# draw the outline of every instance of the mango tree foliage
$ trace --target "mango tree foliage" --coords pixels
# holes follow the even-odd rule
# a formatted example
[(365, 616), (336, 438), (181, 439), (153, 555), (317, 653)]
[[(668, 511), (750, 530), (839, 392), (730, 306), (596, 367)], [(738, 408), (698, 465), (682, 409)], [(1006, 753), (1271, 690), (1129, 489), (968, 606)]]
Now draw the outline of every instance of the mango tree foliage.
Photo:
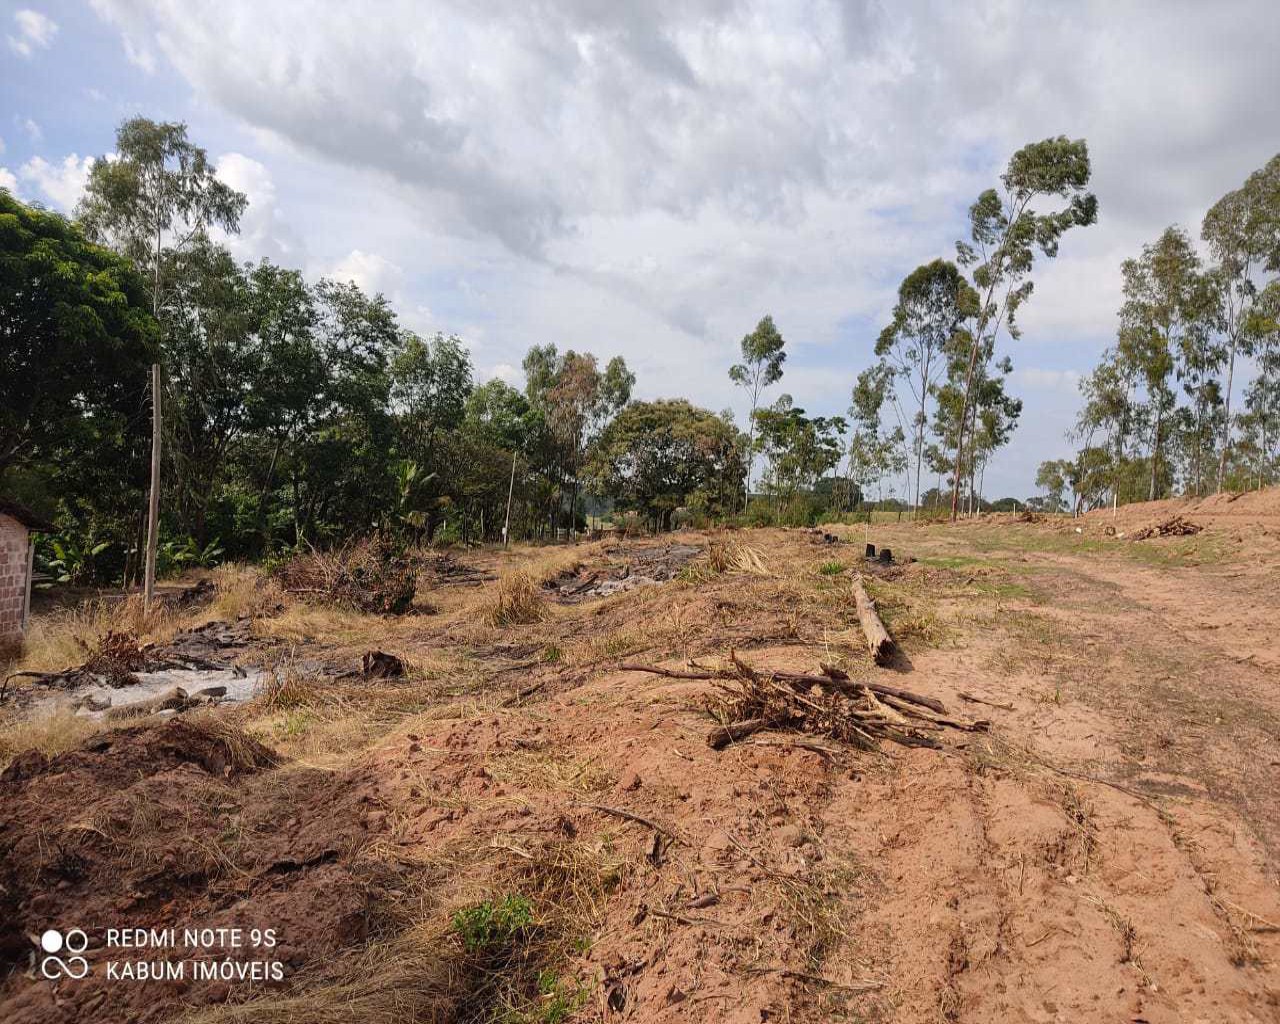
[(149, 312), (144, 283), (129, 261), (89, 241), (78, 228), (59, 215), (25, 205), (0, 188), (0, 475), (14, 468), (56, 461), (61, 453), (75, 453), (76, 459), (110, 457), (100, 445), (116, 443), (116, 434), (141, 408), (148, 369), (157, 354), (158, 330)]
[(591, 482), (600, 492), (614, 497), (620, 508), (638, 510), (663, 530), (676, 509), (687, 506), (714, 517), (731, 511), (745, 471), (743, 439), (729, 421), (682, 399), (630, 403), (603, 430), (594, 448), (590, 469)]

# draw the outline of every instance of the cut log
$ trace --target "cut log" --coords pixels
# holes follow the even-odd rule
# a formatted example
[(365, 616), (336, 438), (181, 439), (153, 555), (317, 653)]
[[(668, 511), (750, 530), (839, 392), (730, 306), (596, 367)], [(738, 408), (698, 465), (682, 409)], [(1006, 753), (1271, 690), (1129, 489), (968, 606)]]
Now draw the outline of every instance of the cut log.
[(718, 725), (707, 734), (707, 743), (713, 749), (718, 750), (722, 749), (730, 743), (739, 741), (768, 727), (772, 724), (768, 719), (760, 718), (755, 718), (732, 723), (725, 725)]
[(853, 589), (858, 617), (870, 652), (876, 664), (883, 665), (890, 661), (895, 651), (895, 646), (876, 611), (874, 603), (865, 591), (860, 573), (853, 581)]

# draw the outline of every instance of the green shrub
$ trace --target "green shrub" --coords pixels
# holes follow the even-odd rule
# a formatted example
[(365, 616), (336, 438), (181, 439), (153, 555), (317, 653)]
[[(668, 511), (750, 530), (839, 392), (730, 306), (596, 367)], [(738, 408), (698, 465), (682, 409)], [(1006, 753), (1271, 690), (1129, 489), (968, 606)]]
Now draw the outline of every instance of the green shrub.
[(455, 912), (452, 919), (452, 929), (461, 939), (467, 952), (491, 952), (505, 947), (531, 927), (534, 922), (532, 907), (528, 899), (518, 894), (508, 894), (498, 901), (487, 900)]

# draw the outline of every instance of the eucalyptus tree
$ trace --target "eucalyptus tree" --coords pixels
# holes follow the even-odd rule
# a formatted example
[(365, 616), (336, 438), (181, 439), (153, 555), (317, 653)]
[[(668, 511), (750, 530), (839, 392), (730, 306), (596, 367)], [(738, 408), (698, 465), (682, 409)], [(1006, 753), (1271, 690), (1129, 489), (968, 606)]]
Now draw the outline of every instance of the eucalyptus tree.
[(914, 486), (909, 495), (914, 510), (918, 510), (929, 406), (940, 377), (946, 370), (945, 351), (978, 309), (978, 296), (955, 265), (949, 261), (938, 259), (911, 272), (900, 285), (891, 323), (882, 331), (875, 348), (876, 354), (889, 364), (895, 377), (906, 382), (915, 409), (910, 419), (911, 452), (914, 458)]
[[(976, 414), (972, 401), (979, 359), (989, 359), (1002, 326), (1015, 339), (1020, 336), (1016, 314), (1032, 293), (1031, 273), (1037, 251), (1047, 258), (1056, 257), (1062, 235), (1071, 228), (1096, 222), (1097, 198), (1086, 190), (1090, 176), (1090, 164), (1086, 142), (1061, 136), (1028, 144), (1014, 154), (1001, 178), (1002, 192), (993, 188), (983, 192), (969, 210), (970, 242), (957, 242), (958, 263), (969, 269), (979, 297), (960, 400), (956, 434), (951, 516), (957, 518), (961, 481), (964, 477), (965, 437)], [(1066, 199), (1064, 208), (1039, 213), (1032, 205), (1044, 198)]]
[(842, 437), (847, 429), (847, 421), (841, 417), (808, 416), (803, 408), (795, 406), (790, 395), (784, 394), (771, 406), (758, 410), (757, 417), (759, 430), (755, 443), (768, 459), (768, 481), (780, 508), (787, 509), (802, 492), (812, 491), (818, 482), (838, 465), (843, 453)]
[(883, 409), (892, 392), (893, 370), (883, 361), (868, 368), (859, 374), (851, 394), (850, 416), (852, 429), (847, 451), (847, 476), (864, 494), (868, 484), (875, 483), (878, 496), (882, 496), (884, 478), (907, 469), (906, 439), (900, 425), (888, 429), (883, 422)]
[(1252, 355), (1249, 326), (1255, 301), (1259, 291), (1254, 275), (1269, 262), (1272, 270), (1280, 270), (1280, 155), (1276, 155), (1261, 169), (1251, 174), (1242, 187), (1226, 194), (1210, 208), (1203, 221), (1202, 234), (1216, 263), (1208, 277), (1218, 293), (1227, 363), (1222, 430), (1216, 487), (1221, 492), (1231, 442), (1231, 405), (1237, 353)]
[(1153, 243), (1144, 246), (1141, 255), (1122, 263), (1124, 303), (1121, 308), (1118, 353), (1143, 383), (1149, 410), (1151, 436), (1149, 448), (1151, 461), (1148, 499), (1154, 501), (1167, 439), (1166, 423), (1177, 402), (1169, 381), (1176, 368), (1187, 392), (1203, 404), (1203, 387), (1213, 371), (1215, 350), (1210, 337), (1215, 314), (1213, 291), (1207, 287), (1199, 259), (1185, 231), (1171, 226)]
[(1080, 380), (1079, 389), (1084, 402), (1073, 429), (1067, 436), (1081, 443), (1084, 449), (1092, 447), (1094, 434), (1101, 430), (1107, 439), (1103, 449), (1109, 453), (1112, 472), (1110, 487), (1114, 504), (1119, 504), (1123, 468), (1125, 464), (1128, 440), (1135, 427), (1136, 415), (1133, 400), (1136, 371), (1132, 363), (1122, 358), (1115, 349), (1108, 349), (1091, 373)]
[(730, 380), (747, 393), (750, 404), (748, 423), (748, 462), (744, 490), (744, 506), (749, 497), (755, 449), (754, 445), (757, 409), (764, 389), (778, 382), (782, 377), (786, 354), (784, 350), (785, 342), (775, 325), (771, 315), (765, 315), (758, 323), (754, 330), (743, 337), (740, 343), (742, 362), (731, 367), (729, 373)]
[(116, 131), (116, 153), (113, 159), (102, 157), (94, 161), (76, 214), (90, 237), (132, 258), (151, 280), (152, 311), (158, 313), (162, 299), (162, 255), (165, 248), (180, 252), (214, 226), (235, 234), (248, 197), (219, 180), (205, 150), (189, 141), (185, 123), (158, 123), (138, 116), (122, 123)]

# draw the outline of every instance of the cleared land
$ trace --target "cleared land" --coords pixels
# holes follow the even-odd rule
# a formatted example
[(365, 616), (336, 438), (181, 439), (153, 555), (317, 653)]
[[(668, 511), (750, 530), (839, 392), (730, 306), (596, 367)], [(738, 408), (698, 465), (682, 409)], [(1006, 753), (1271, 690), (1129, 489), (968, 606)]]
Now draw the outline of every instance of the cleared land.
[[(0, 775), (0, 1012), (10, 1021), (719, 1021), (1280, 1021), (1280, 642), (1280, 496), (1273, 492), (1032, 522), (1004, 516), (952, 525), (828, 528), (838, 543), (807, 531), (739, 531), (507, 552), (460, 552), (429, 564), (410, 615), (380, 618), (287, 596), (249, 570), (221, 570), (211, 604), (173, 613), (151, 634), (158, 647), (269, 669), (249, 702), (121, 723), (48, 712), (41, 686), (11, 682)], [(941, 749), (883, 743), (871, 751), (825, 736), (773, 728), (715, 751), (707, 742), (717, 682), (624, 671), (623, 663), (721, 666), (734, 651), (759, 672), (816, 673), (822, 665), (939, 700), (957, 722), (991, 721), (989, 732), (932, 732)], [(52, 924), (276, 928), (284, 983), (108, 982), (98, 933), (89, 978), (53, 984), (35, 975), (32, 937)], [(70, 637), (126, 626), (127, 608), (43, 618), (24, 668), (59, 669), (85, 659)], [(901, 651), (883, 668), (872, 663), (858, 625), (850, 581), (860, 571)], [(405, 676), (368, 679), (359, 668), (370, 649), (401, 657)], [(1134, 541), (1133, 533), (1177, 514), (1201, 532)], [(872, 567), (862, 559), (864, 541), (892, 548), (898, 564)], [(224, 620), (208, 644), (183, 630)]]

